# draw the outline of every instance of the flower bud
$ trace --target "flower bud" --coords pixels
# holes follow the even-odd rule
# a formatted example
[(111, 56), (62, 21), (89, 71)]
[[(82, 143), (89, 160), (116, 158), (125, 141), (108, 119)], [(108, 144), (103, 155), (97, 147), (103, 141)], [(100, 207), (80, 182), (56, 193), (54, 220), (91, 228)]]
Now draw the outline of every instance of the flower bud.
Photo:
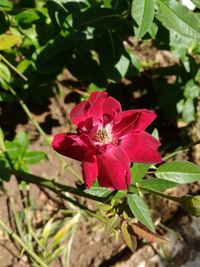
[(187, 211), (192, 215), (196, 217), (200, 217), (200, 195), (194, 196), (188, 195), (184, 195), (186, 196), (181, 197), (180, 200), (181, 207)]

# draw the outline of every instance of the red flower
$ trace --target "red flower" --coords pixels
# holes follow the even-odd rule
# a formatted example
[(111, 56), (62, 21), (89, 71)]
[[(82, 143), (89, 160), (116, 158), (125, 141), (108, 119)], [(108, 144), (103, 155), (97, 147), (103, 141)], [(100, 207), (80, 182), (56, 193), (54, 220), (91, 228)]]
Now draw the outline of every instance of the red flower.
[(113, 98), (108, 96), (106, 92), (95, 92), (90, 95), (88, 100), (80, 103), (73, 108), (70, 115), (72, 121), (77, 127), (77, 134), (73, 133), (60, 133), (55, 135), (52, 142), (52, 146), (58, 153), (76, 160), (82, 161), (82, 167), (83, 177), (86, 187), (89, 189), (97, 177), (100, 186), (116, 189), (118, 190), (127, 188), (131, 181), (130, 174), (130, 162), (157, 163), (161, 161), (161, 157), (157, 149), (160, 144), (159, 141), (143, 130), (154, 120), (156, 116), (154, 112), (144, 109), (122, 111), (120, 103)]

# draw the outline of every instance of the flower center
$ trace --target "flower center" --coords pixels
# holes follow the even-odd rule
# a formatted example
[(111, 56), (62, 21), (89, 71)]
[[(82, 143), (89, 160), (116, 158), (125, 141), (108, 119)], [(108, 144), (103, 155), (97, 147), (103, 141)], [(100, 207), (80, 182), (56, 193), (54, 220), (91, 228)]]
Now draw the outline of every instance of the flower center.
[(97, 142), (99, 142), (101, 144), (107, 144), (112, 142), (113, 141), (112, 132), (112, 128), (110, 124), (107, 124), (104, 128), (102, 127), (97, 130), (95, 138)]

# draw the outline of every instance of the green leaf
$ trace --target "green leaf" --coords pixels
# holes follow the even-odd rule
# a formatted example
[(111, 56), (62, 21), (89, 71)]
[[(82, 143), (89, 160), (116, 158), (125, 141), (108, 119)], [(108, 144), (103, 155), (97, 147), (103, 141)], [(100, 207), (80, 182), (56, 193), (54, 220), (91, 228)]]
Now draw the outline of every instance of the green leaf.
[(114, 229), (118, 226), (119, 222), (119, 219), (117, 215), (116, 215), (112, 217), (107, 220), (106, 224), (106, 228), (105, 230), (108, 235), (110, 235)]
[(149, 229), (152, 231), (155, 231), (150, 212), (149, 208), (142, 198), (139, 195), (135, 194), (128, 194), (128, 204), (130, 208), (130, 209), (135, 217), (143, 224)]
[(5, 137), (4, 138), (4, 133), (1, 127), (0, 128), (0, 156), (2, 151), (5, 152), (6, 148), (5, 147), (4, 141)]
[(165, 163), (160, 166), (156, 171), (155, 174), (157, 178), (166, 180), (174, 182), (180, 184), (193, 183), (191, 182), (199, 181), (200, 179), (200, 167), (196, 165), (193, 163), (185, 161), (179, 162), (174, 161), (174, 162)]
[(131, 167), (131, 171), (132, 183), (134, 184), (140, 181), (141, 181), (141, 180), (145, 175), (151, 165), (152, 164), (138, 163), (134, 163), (132, 169)]
[(195, 83), (195, 81), (191, 79), (191, 80), (188, 81), (185, 86), (184, 91), (184, 96), (187, 98), (193, 99), (198, 97), (200, 94), (200, 87), (199, 85)]
[(118, 190), (119, 191), (115, 190), (117, 191), (109, 190), (109, 189), (97, 186), (94, 186), (89, 189), (84, 190), (85, 193), (95, 196), (101, 197), (105, 197), (112, 196), (112, 199), (115, 199), (124, 197), (126, 195), (126, 191)]
[(102, 71), (108, 79), (110, 79), (114, 81), (119, 81), (127, 71), (128, 70), (129, 60), (123, 55), (124, 51), (124, 48), (120, 38), (119, 37), (115, 32), (113, 32), (109, 29), (107, 30), (102, 32), (100, 38), (96, 38), (95, 40), (97, 53), (98, 53), (98, 57), (100, 62), (100, 66), (102, 70)]
[(113, 12), (114, 10), (106, 8), (89, 8), (84, 12), (82, 11), (73, 13), (73, 27), (75, 28), (86, 27), (90, 25), (98, 26), (102, 26), (108, 28), (118, 28), (121, 22), (121, 15), (116, 13), (117, 12)]
[(183, 119), (187, 122), (190, 122), (195, 120), (195, 114), (196, 116), (195, 111), (194, 100), (189, 98), (185, 101), (183, 108), (182, 115)]
[(200, 0), (192, 0), (193, 4), (197, 5), (195, 6), (198, 7), (200, 10)]
[(194, 13), (190, 10), (177, 1), (171, 0), (157, 0), (158, 7), (158, 11), (156, 15), (156, 18), (166, 27), (171, 30), (173, 30), (184, 36), (196, 39), (200, 39), (200, 19), (198, 15)]
[(19, 12), (16, 16), (15, 14), (14, 19), (18, 22), (16, 23), (23, 24), (30, 24), (39, 19), (40, 18), (37, 12), (33, 8), (32, 10), (30, 9), (31, 10), (26, 10), (22, 12)]
[(23, 161), (27, 164), (33, 164), (38, 163), (43, 160), (45, 160), (47, 158), (46, 153), (45, 153), (41, 151), (28, 151), (30, 152), (26, 152), (23, 156)]
[(51, 253), (49, 253), (45, 259), (45, 261), (48, 265), (60, 257), (64, 250), (66, 250), (66, 244), (62, 245), (61, 245), (57, 248)]
[(19, 144), (21, 148), (23, 154), (26, 150), (27, 150), (29, 145), (29, 141), (28, 134), (25, 132), (20, 132), (18, 133), (17, 133), (13, 141), (14, 142)]
[(134, 0), (132, 3), (131, 14), (133, 18), (136, 22), (138, 26), (138, 28), (135, 28), (135, 31), (136, 35), (139, 39), (143, 37), (150, 29), (153, 21), (154, 15), (154, 7), (155, 5), (154, 0)]
[(133, 253), (136, 249), (137, 245), (137, 240), (132, 229), (126, 222), (127, 221), (123, 221), (121, 227), (121, 231), (123, 239), (128, 247), (130, 248)]
[(0, 81), (1, 83), (1, 79), (2, 79), (8, 83), (11, 81), (11, 74), (9, 69), (4, 63), (0, 62)]
[(152, 23), (148, 31), (148, 32), (153, 40), (154, 38), (155, 40), (156, 35), (158, 31), (158, 28), (157, 24), (153, 23)]
[(53, 227), (52, 228), (53, 218), (51, 218), (45, 225), (42, 231), (41, 235), (40, 242), (42, 245), (42, 246), (46, 247), (47, 246), (47, 242)]
[(13, 5), (11, 1), (7, 0), (0, 0), (0, 11), (11, 11), (13, 9)]
[(169, 188), (172, 188), (177, 186), (177, 183), (174, 182), (161, 179), (157, 179), (154, 178), (150, 179), (143, 180), (139, 182), (139, 186), (144, 187), (151, 190), (159, 191), (163, 191)]
[(9, 48), (15, 45), (21, 41), (21, 38), (20, 37), (15, 35), (1, 34), (0, 37), (0, 50), (4, 50)]
[(6, 140), (5, 143), (6, 151), (8, 154), (9, 158), (14, 159), (18, 161), (20, 159), (21, 155), (21, 146), (17, 143), (9, 141)]
[(124, 55), (122, 54), (119, 60), (115, 65), (115, 67), (119, 73), (121, 78), (125, 77), (126, 74), (128, 70), (130, 62), (128, 58)]
[(131, 62), (136, 69), (140, 72), (142, 71), (142, 65), (139, 58), (138, 57), (135, 53), (132, 52), (134, 51), (129, 50), (131, 51), (128, 50), (127, 52), (129, 53), (130, 59)]

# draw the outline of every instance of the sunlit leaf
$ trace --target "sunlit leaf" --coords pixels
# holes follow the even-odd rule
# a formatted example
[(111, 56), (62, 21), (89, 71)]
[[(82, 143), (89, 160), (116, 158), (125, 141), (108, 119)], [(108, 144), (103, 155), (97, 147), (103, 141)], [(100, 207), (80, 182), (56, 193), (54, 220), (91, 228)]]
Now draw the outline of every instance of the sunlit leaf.
[(141, 38), (147, 33), (151, 26), (153, 21), (154, 15), (154, 4), (155, 6), (154, 0), (133, 0), (132, 5), (131, 11), (131, 15), (138, 25), (138, 28), (135, 28), (136, 37)]
[(46, 153), (45, 153), (41, 151), (30, 151), (26, 152), (23, 156), (23, 161), (28, 164), (33, 164), (38, 163), (43, 160), (45, 160), (47, 158)]
[(9, 0), (0, 0), (0, 11), (11, 11), (13, 9), (13, 5), (11, 1)]
[(11, 74), (9, 69), (4, 63), (0, 62), (0, 82), (1, 84), (1, 79), (2, 79), (8, 83), (11, 81)]
[[(137, 240), (135, 236), (133, 235), (134, 233), (132, 229), (130, 227), (125, 221), (123, 221), (121, 227), (121, 231), (123, 239), (128, 247), (132, 250), (133, 253), (136, 250), (137, 246)], [(132, 231), (131, 233), (130, 228)]]
[(138, 220), (152, 231), (154, 231), (154, 227), (151, 216), (149, 208), (142, 198), (139, 195), (135, 194), (128, 194), (128, 204), (133, 214)]
[(174, 182), (162, 179), (153, 178), (151, 179), (142, 180), (139, 182), (139, 186), (152, 190), (160, 191), (167, 190), (165, 189), (176, 187), (178, 184)]
[(200, 18), (198, 14), (194, 13), (190, 10), (177, 1), (171, 0), (157, 0), (158, 7), (158, 11), (156, 15), (156, 18), (166, 27), (177, 32), (181, 35), (188, 37), (190, 37), (196, 39), (200, 39)]
[(21, 38), (18, 36), (5, 34), (1, 34), (0, 37), (0, 50), (4, 50), (9, 48), (15, 45), (21, 41)]
[(193, 163), (185, 161), (178, 162), (174, 161), (175, 162), (170, 162), (162, 164), (156, 171), (155, 174), (157, 178), (166, 180), (174, 182), (180, 184), (191, 183), (200, 180), (200, 167), (196, 165)]
[(149, 168), (151, 164), (139, 163), (133, 163), (133, 167), (131, 169), (132, 183), (134, 184), (140, 181), (141, 181), (141, 180), (145, 175)]

